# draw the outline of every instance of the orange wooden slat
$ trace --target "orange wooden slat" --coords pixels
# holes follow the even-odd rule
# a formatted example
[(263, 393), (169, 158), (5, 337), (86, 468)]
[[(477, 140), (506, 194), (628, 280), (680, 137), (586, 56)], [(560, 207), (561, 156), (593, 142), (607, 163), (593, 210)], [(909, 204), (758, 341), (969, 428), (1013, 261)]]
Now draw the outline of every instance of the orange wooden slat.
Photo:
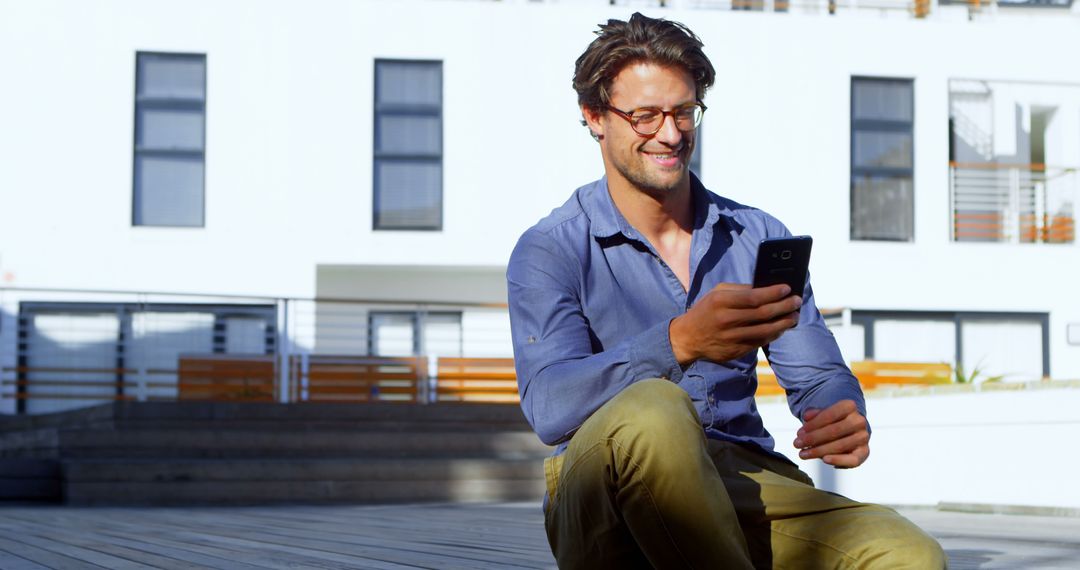
[(1006, 163), (961, 163), (950, 160), (949, 165), (954, 168), (982, 170), (1003, 170), (1014, 169), (1034, 171), (1045, 171), (1047, 167), (1044, 163), (1010, 164)]
[(951, 381), (952, 369), (949, 364), (941, 363), (922, 363), (867, 361), (852, 362), (852, 371), (864, 387), (873, 388), (884, 384), (897, 385), (911, 384), (920, 385), (927, 385), (947, 383)]
[(318, 384), (312, 384), (305, 387), (309, 393), (324, 392), (380, 392), (417, 393), (417, 386), (413, 384), (403, 385), (369, 384), (334, 384), (330, 385)]
[(520, 401), (518, 390), (516, 372), (512, 358), (440, 358), (438, 362), (438, 371), (435, 392), (437, 402), (469, 402), (516, 403)]
[(475, 393), (469, 393), (449, 395), (440, 394), (437, 399), (438, 402), (445, 403), (491, 403), (514, 404), (520, 403), (520, 399), (517, 393), (511, 394), (503, 392), (479, 392)]
[(462, 391), (466, 392), (481, 391), (494, 391), (518, 393), (518, 387), (516, 381), (507, 382), (501, 381), (479, 381), (475, 382), (463, 381), (449, 381), (445, 382), (441, 380), (437, 382), (437, 391)]
[(177, 375), (178, 399), (184, 400), (235, 401), (273, 401), (277, 378), (276, 359), (270, 355), (249, 356), (245, 355), (180, 355)]
[(458, 372), (444, 372), (440, 366), (438, 377), (439, 379), (456, 380), (512, 380), (516, 381), (516, 373), (510, 372), (496, 372), (480, 371)]

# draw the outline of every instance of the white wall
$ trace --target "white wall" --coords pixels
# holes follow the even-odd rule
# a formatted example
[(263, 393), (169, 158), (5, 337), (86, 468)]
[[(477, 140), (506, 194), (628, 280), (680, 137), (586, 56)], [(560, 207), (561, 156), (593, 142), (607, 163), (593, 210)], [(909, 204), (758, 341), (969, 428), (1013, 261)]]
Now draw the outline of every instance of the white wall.
[[(580, 126), (570, 83), (571, 67), (601, 20), (630, 15), (627, 8), (594, 5), (391, 0), (260, 0), (159, 2), (47, 0), (35, 2), (0, 1), (0, 61), (6, 88), (0, 92), (0, 204), (0, 280), (19, 286), (312, 296), (317, 264), (503, 265), (518, 235), (578, 186), (601, 175), (598, 149)], [(795, 232), (815, 235), (813, 271), (819, 306), (876, 309), (1051, 311), (1051, 369), (1055, 376), (1080, 377), (1080, 347), (1065, 345), (1064, 322), (1080, 322), (1074, 291), (1080, 274), (1080, 246), (950, 243), (947, 158), (948, 80), (955, 77), (1080, 84), (1073, 54), (1080, 52), (1075, 17), (1001, 17), (995, 21), (889, 18), (847, 12), (840, 17), (652, 9), (645, 12), (687, 22), (702, 38), (719, 74), (704, 125), (703, 168), (705, 183), (716, 191), (778, 214)], [(198, 229), (130, 227), (134, 59), (138, 49), (208, 54), (206, 228)], [(445, 204), (443, 232), (375, 232), (371, 231), (372, 95), (373, 59), (382, 57), (442, 59), (445, 77)], [(848, 237), (850, 76), (913, 77), (915, 88), (915, 243), (851, 243)]]
[(849, 470), (836, 470), (818, 461), (801, 461), (792, 445), (799, 424), (780, 400), (758, 405), (766, 426), (777, 441), (777, 450), (785, 454), (816, 480), (817, 485), (861, 501), (891, 504), (930, 505), (945, 502), (1080, 508), (1080, 489), (1075, 482), (1080, 460), (1073, 446), (1080, 436), (1080, 388), (1064, 388), (867, 399), (868, 417), (872, 427), (871, 456), (863, 466)]

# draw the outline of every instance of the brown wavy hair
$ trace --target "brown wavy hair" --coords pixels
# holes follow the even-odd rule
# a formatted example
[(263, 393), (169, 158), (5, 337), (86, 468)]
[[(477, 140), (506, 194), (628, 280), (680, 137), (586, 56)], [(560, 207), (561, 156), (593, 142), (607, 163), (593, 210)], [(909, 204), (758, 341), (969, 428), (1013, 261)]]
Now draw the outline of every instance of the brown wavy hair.
[(576, 62), (572, 88), (577, 92), (579, 105), (598, 111), (602, 110), (609, 104), (611, 86), (616, 76), (628, 65), (641, 62), (653, 63), (685, 69), (694, 79), (697, 99), (702, 100), (707, 89), (713, 85), (716, 71), (702, 49), (703, 43), (689, 28), (679, 22), (650, 18), (635, 12), (627, 22), (610, 19), (595, 32), (597, 36)]

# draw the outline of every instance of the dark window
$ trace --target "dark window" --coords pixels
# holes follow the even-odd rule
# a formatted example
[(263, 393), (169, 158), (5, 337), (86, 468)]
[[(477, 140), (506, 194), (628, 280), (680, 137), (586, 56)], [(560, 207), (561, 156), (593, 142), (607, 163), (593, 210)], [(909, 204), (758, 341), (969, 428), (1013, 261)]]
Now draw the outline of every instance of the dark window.
[(200, 227), (204, 225), (205, 118), (206, 98), (206, 55), (137, 53), (136, 72), (133, 196), (133, 224), (137, 226), (177, 226)]
[(866, 78), (853, 78), (851, 103), (851, 239), (858, 240), (912, 241), (914, 236), (913, 155), (913, 83), (909, 80)]
[(378, 230), (440, 230), (442, 226), (442, 182), (443, 176), (442, 109), (442, 62), (375, 60), (374, 133), (374, 190), (373, 227)]

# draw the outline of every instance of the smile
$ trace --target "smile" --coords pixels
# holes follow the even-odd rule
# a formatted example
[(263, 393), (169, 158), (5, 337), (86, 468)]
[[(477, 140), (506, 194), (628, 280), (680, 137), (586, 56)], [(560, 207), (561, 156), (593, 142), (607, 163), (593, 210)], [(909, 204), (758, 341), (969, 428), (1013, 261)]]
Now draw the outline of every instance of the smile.
[(670, 168), (678, 165), (680, 161), (680, 154), (676, 152), (656, 153), (641, 151), (655, 163), (661, 166)]

